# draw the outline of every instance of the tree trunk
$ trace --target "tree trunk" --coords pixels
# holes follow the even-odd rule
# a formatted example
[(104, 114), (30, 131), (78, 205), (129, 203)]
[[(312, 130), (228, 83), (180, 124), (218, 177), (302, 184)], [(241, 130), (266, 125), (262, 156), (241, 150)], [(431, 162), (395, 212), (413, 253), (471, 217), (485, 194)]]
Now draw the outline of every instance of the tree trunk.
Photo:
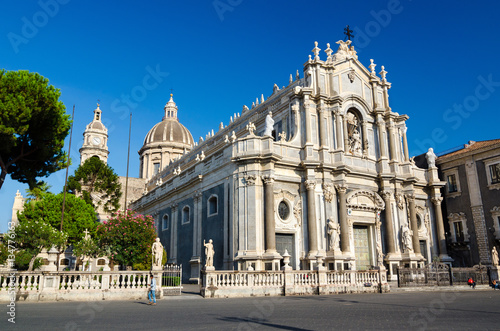
[(35, 255), (31, 258), (31, 259), (29, 263), (29, 266), (27, 271), (29, 272), (32, 271), (34, 263), (35, 260), (38, 254), (37, 254)]
[(4, 182), (6, 177), (7, 171), (6, 171), (3, 169), (1, 169), (0, 176), (0, 190)]

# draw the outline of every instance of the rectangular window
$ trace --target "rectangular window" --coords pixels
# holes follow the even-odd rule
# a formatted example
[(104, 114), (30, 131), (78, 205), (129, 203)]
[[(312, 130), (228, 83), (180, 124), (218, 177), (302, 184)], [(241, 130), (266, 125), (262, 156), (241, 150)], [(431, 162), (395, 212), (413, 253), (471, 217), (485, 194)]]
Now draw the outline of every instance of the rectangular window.
[(155, 175), (159, 173), (160, 165), (160, 163), (154, 163), (153, 166), (154, 167), (153, 170), (153, 175)]
[(499, 183), (500, 183), (500, 163), (497, 164), (491, 165), (490, 164), (491, 180), (492, 184)]
[(464, 238), (463, 225), (461, 221), (457, 222), (453, 222), (456, 239), (456, 241), (459, 242), (464, 241)]
[(454, 174), (447, 176), (448, 192), (451, 193), (456, 192), (458, 191), (456, 178), (455, 174)]

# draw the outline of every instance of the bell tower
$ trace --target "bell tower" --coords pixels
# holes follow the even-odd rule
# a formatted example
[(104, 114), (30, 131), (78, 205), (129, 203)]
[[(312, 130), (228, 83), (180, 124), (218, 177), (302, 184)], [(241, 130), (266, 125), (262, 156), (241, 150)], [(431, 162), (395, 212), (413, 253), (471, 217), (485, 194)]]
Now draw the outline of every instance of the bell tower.
[(108, 138), (107, 129), (101, 122), (102, 114), (99, 103), (94, 111), (94, 117), (92, 122), (87, 125), (85, 130), (83, 134), (84, 138), (83, 144), (79, 151), (80, 153), (80, 165), (82, 165), (87, 159), (95, 156), (105, 163), (107, 163), (107, 159), (109, 154), (107, 143)]

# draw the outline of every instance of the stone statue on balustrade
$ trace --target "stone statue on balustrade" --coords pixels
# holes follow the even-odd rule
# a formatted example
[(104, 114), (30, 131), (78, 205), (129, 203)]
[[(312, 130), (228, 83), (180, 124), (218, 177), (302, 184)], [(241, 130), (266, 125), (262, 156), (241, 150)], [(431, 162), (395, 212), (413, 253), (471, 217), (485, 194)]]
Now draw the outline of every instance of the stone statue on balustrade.
[(429, 148), (427, 153), (426, 154), (426, 158), (428, 165), (429, 168), (433, 168), (437, 166), (435, 164), (436, 158), (436, 156), (434, 152), (433, 153), (433, 148)]
[(163, 266), (162, 267), (163, 251), (163, 246), (161, 243), (159, 238), (156, 238), (156, 239), (152, 246), (152, 257), (153, 261), (152, 262), (152, 269), (155, 270), (162, 270)]
[(204, 242), (203, 242), (205, 249), (206, 260), (205, 267), (206, 270), (215, 270), (214, 266), (213, 265), (213, 257), (215, 252), (213, 246), (213, 242), (211, 238), (207, 244), (204, 239)]
[(329, 218), (327, 225), (328, 225), (328, 229), (327, 231), (330, 238), (330, 243), (329, 250), (332, 251), (338, 251), (339, 249), (339, 243), (340, 239), (339, 232), (339, 225), (334, 221), (330, 219)]
[(272, 112), (269, 112), (265, 119), (265, 129), (263, 135), (264, 136), (271, 136), (272, 138), (272, 132), (274, 128), (274, 121), (272, 118)]

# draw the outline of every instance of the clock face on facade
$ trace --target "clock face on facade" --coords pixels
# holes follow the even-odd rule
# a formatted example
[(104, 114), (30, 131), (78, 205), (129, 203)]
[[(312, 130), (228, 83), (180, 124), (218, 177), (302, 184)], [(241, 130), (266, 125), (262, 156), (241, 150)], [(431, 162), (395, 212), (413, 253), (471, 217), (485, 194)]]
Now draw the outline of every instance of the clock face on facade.
[(93, 137), (92, 139), (92, 143), (95, 145), (99, 145), (101, 143), (101, 139), (98, 137)]
[(279, 217), (283, 220), (287, 220), (289, 216), (289, 208), (288, 204), (284, 201), (281, 201), (278, 206), (278, 211)]

